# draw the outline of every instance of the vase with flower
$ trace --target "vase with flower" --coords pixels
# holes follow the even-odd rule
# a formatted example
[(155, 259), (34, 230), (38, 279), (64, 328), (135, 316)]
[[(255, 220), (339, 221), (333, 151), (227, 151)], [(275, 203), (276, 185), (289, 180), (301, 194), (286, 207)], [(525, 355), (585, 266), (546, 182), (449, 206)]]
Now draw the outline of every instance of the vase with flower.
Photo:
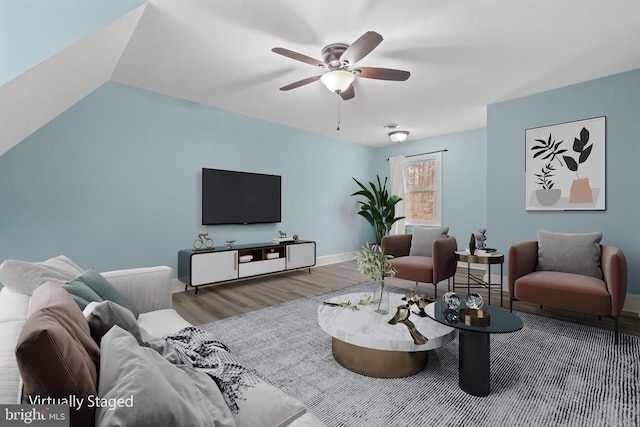
[(367, 244), (355, 258), (359, 272), (369, 278), (373, 282), (375, 286), (373, 299), (375, 300), (374, 305), (376, 307), (375, 311), (380, 314), (387, 314), (389, 311), (389, 293), (385, 289), (384, 277), (394, 277), (396, 272), (385, 253), (380, 246)]

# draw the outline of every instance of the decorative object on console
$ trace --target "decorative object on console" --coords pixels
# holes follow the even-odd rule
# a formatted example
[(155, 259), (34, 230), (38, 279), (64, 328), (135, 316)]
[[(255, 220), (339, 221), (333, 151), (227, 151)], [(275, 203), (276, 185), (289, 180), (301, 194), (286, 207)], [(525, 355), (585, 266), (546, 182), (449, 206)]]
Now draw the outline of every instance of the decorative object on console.
[(606, 210), (606, 179), (605, 170), (606, 116), (525, 130), (526, 152), (525, 170), (526, 182), (526, 210)]
[(299, 239), (299, 238), (298, 234), (293, 234), (292, 237), (294, 241), (300, 240)]
[(199, 233), (197, 237), (198, 238), (194, 240), (193, 245), (193, 249), (197, 251), (202, 250), (209, 250), (214, 248), (214, 243), (212, 239), (208, 237), (208, 233)]
[(353, 177), (353, 179), (362, 190), (355, 192), (350, 196), (361, 196), (365, 198), (365, 201), (359, 200), (360, 208), (358, 214), (367, 220), (372, 227), (374, 232), (376, 245), (381, 245), (382, 238), (388, 234), (393, 224), (405, 217), (395, 217), (395, 206), (403, 199), (396, 195), (389, 195), (387, 188), (387, 180), (386, 176), (383, 184), (378, 175), (376, 184), (369, 182), (370, 189), (365, 186)]
[(228, 248), (232, 248), (236, 241), (235, 239), (231, 240), (226, 240), (226, 243)]
[(376, 287), (374, 299), (378, 301), (376, 311), (380, 314), (387, 314), (389, 309), (389, 298), (388, 293), (384, 288), (384, 277), (394, 277), (396, 272), (386, 255), (378, 245), (370, 245), (367, 243), (359, 254), (354, 258), (357, 262), (357, 267), (359, 272), (367, 277), (376, 284)]
[(476, 243), (475, 234), (473, 233), (471, 233), (471, 235), (469, 243), (469, 251), (470, 255), (474, 255), (475, 253), (476, 247)]

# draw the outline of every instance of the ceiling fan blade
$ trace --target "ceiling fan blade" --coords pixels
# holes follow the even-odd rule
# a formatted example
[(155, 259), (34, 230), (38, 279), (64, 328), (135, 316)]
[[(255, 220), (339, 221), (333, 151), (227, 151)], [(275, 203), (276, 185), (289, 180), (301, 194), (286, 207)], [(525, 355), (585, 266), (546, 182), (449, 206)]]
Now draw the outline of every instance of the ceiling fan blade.
[(378, 46), (382, 42), (383, 38), (380, 34), (372, 31), (368, 31), (347, 48), (341, 57), (341, 61), (345, 61), (350, 64), (354, 64), (366, 56)]
[(289, 90), (294, 89), (307, 84), (312, 83), (320, 79), (321, 76), (313, 76), (298, 81), (282, 87), (280, 89), (281, 91), (285, 91)]
[(340, 92), (340, 97), (344, 100), (349, 100), (354, 98), (355, 96), (355, 94), (353, 82), (346, 91)]
[(382, 80), (403, 81), (407, 80), (410, 76), (410, 72), (401, 70), (383, 68), (371, 67), (360, 67), (355, 70), (356, 75), (359, 77)]
[(325, 63), (321, 61), (305, 55), (280, 47), (272, 48), (272, 52), (282, 55), (289, 58), (303, 62), (308, 64), (317, 66), (322, 67), (326, 67)]

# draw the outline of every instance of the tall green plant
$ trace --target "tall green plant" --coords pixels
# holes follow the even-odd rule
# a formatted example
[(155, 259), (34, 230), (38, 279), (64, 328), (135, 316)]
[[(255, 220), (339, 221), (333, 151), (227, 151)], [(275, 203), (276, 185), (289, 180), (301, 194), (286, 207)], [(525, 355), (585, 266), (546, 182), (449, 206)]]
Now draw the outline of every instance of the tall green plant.
[(377, 175), (377, 185), (369, 181), (369, 188), (364, 185), (354, 178), (353, 179), (361, 189), (350, 196), (363, 196), (365, 200), (359, 200), (360, 208), (358, 214), (365, 218), (373, 227), (376, 244), (380, 245), (383, 237), (388, 234), (393, 224), (406, 217), (395, 217), (395, 206), (403, 199), (396, 195), (390, 195), (386, 189), (387, 183), (386, 176), (383, 184)]

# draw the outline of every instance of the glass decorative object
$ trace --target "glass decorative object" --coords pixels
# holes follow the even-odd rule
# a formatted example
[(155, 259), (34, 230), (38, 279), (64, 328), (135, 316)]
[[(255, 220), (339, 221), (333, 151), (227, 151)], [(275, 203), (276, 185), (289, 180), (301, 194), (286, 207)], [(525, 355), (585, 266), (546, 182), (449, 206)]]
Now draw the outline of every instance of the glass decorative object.
[(444, 304), (446, 308), (454, 310), (457, 310), (460, 304), (460, 299), (458, 295), (453, 292), (448, 292), (443, 295), (442, 299)]
[(466, 303), (467, 307), (474, 309), (480, 309), (483, 305), (483, 299), (481, 295), (477, 293), (469, 293), (466, 299)]
[(446, 321), (450, 324), (454, 324), (458, 323), (460, 317), (460, 313), (457, 310), (453, 309), (445, 309), (443, 312), (443, 316)]
[(374, 296), (376, 302), (375, 307), (375, 312), (379, 314), (385, 315), (389, 313), (389, 304), (390, 306), (389, 297), (389, 292), (385, 289), (384, 285), (384, 281), (379, 281), (376, 289), (375, 298)]

